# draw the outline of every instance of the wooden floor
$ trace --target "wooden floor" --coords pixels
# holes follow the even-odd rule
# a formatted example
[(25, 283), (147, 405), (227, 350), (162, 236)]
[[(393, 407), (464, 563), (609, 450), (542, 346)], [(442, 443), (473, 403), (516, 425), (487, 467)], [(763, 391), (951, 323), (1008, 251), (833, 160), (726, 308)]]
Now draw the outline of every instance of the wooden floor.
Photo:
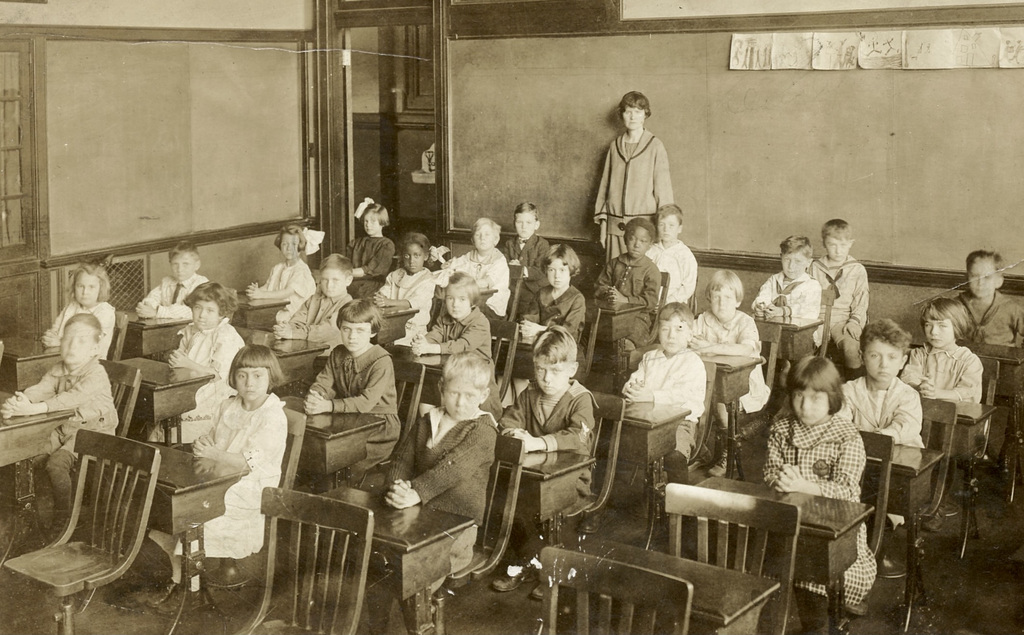
[[(959, 518), (949, 518), (939, 533), (927, 533), (924, 569), (929, 601), (914, 612), (910, 633), (1024, 633), (1024, 574), (1008, 559), (1024, 542), (1024, 492), (1019, 489), (1016, 503), (1005, 504), (1003, 477), (992, 467), (980, 469), (981, 489), (979, 515), (982, 539), (970, 541), (964, 560), (956, 558), (956, 532)], [(529, 585), (507, 594), (493, 593), (488, 578), (450, 593), (448, 619), (450, 633), (506, 633), (523, 635), (539, 632), (541, 603), (528, 600)], [(75, 624), (82, 634), (154, 634), (166, 632), (170, 622), (151, 611), (129, 610), (121, 606), (124, 584), (103, 588)], [(55, 599), (20, 582), (5, 570), (0, 573), (0, 633), (55, 633), (53, 615), (58, 605)], [(642, 545), (643, 522), (642, 511), (630, 505), (641, 499), (628, 483), (628, 472), (619, 480), (606, 521), (597, 535), (602, 538)], [(898, 633), (896, 615), (903, 592), (903, 580), (878, 580), (869, 598), (870, 614), (851, 623), (851, 633)], [(223, 632), (233, 633), (255, 609), (259, 590), (252, 588), (238, 592), (214, 591), (213, 598), (226, 615)], [(140, 578), (169, 579), (165, 557), (150, 542), (131, 571)], [(214, 613), (195, 614), (178, 633), (221, 633), (221, 623)], [(763, 438), (749, 443), (744, 454), (748, 478), (758, 479), (763, 458)], [(393, 609), (389, 631), (403, 632), (398, 608)], [(10, 516), (6, 509), (0, 519), (0, 534), (6, 534)], [(664, 549), (666, 531), (663, 527), (652, 548)], [(897, 531), (895, 552), (902, 553), (902, 534)], [(799, 618), (790, 621), (795, 633), (799, 626)], [(700, 480), (702, 474), (691, 474), (692, 480)]]

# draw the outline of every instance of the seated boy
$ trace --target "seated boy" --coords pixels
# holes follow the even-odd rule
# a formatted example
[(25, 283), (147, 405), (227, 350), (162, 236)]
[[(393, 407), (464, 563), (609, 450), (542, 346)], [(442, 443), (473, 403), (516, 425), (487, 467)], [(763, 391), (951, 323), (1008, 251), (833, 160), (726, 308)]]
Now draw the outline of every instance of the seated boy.
[(875, 432), (892, 436), (897, 444), (923, 448), (921, 435), (922, 419), (922, 407), (919, 393), (899, 379), (898, 374), (906, 362), (912, 337), (889, 318), (867, 323), (861, 337), (862, 358), (866, 375), (843, 385), (844, 398), (851, 413), (854, 424), (862, 431)]
[(596, 298), (614, 303), (642, 304), (647, 310), (637, 314), (630, 333), (625, 339), (634, 348), (645, 345), (648, 341), (653, 317), (651, 313), (656, 310), (661, 278), (660, 272), (646, 254), (653, 241), (656, 229), (646, 217), (635, 217), (626, 224), (624, 235), (627, 251), (613, 259), (606, 265), (596, 282)]
[[(790, 236), (780, 243), (780, 248), (782, 271), (771, 276), (761, 287), (752, 305), (756, 317), (779, 318), (791, 318), (814, 320), (819, 317), (821, 306), (821, 285), (807, 273), (813, 253), (809, 239), (803, 236)], [(820, 345), (821, 339), (821, 328), (814, 333), (815, 346)]]
[[(522, 439), (526, 452), (548, 453), (566, 451), (589, 456), (592, 450), (594, 424), (594, 398), (587, 389), (572, 379), (577, 370), (577, 343), (570, 332), (561, 326), (552, 326), (539, 335), (533, 347), (535, 381), (519, 394), (512, 406), (506, 410), (499, 423), (500, 433)], [(511, 540), (506, 558), (509, 564), (505, 576), (493, 580), (492, 589), (501, 592), (511, 591), (519, 587), (526, 577), (536, 578), (539, 551), (544, 545), (537, 526), (528, 526), (517, 519), (513, 526)], [(583, 473), (576, 485), (578, 501), (590, 494), (591, 473)], [(543, 588), (537, 584), (530, 597), (540, 601)]]
[(71, 474), (77, 459), (74, 449), (77, 430), (84, 429), (115, 435), (118, 425), (118, 416), (113, 401), (109, 379), (99, 359), (102, 328), (95, 315), (85, 313), (76, 315), (67, 320), (60, 344), (61, 362), (52, 367), (37, 384), (15, 394), (4, 403), (0, 411), (3, 418), (40, 414), (51, 411), (75, 410), (75, 417), (56, 428), (51, 435), (51, 452), (45, 466), (53, 488), (53, 511), (52, 530), (56, 532), (63, 530), (71, 512), (72, 496)]
[(689, 425), (680, 425), (676, 432), (676, 451), (666, 458), (666, 470), (672, 482), (687, 483), (687, 458), (692, 454), (694, 439), (694, 426), (704, 411), (707, 376), (703, 362), (699, 355), (688, 348), (694, 323), (694, 318), (688, 306), (680, 303), (668, 303), (659, 314), (658, 347), (644, 354), (637, 369), (630, 377), (623, 389), (623, 394), (628, 402), (652, 402), (656, 405), (668, 404), (689, 410), (690, 414), (685, 418)]
[(822, 289), (831, 287), (836, 292), (829, 325), (824, 325), (831, 339), (840, 350), (848, 380), (862, 374), (860, 336), (866, 322), (869, 299), (867, 274), (864, 266), (848, 254), (854, 243), (852, 231), (848, 223), (841, 219), (831, 219), (824, 224), (821, 232), (826, 255), (814, 261), (811, 266), (810, 274), (820, 285)]
[(549, 243), (535, 232), (540, 228), (539, 211), (533, 203), (523, 202), (514, 209), (514, 223), (517, 235), (508, 239), (500, 249), (510, 265), (521, 265), (523, 269), (523, 278), (518, 307), (513, 307), (514, 315), (508, 316), (511, 320), (520, 314), (520, 308), (532, 307), (535, 296), (547, 282), (543, 262), (550, 248)]
[(697, 279), (698, 266), (691, 250), (678, 238), (684, 221), (682, 211), (676, 204), (668, 204), (659, 208), (656, 214), (658, 239), (647, 251), (647, 257), (652, 260), (660, 271), (669, 273), (670, 284), (666, 298), (666, 302), (675, 302), (688, 303), (695, 290)]
[(1003, 295), (998, 291), (1004, 282), (1002, 273), (1003, 261), (999, 252), (978, 250), (967, 255), (966, 264), (968, 280), (967, 289), (959, 294), (958, 298), (966, 308), (973, 327), (967, 335), (968, 340), (977, 343), (1018, 346), (1024, 329), (1024, 305)]
[(169, 253), (171, 275), (162, 279), (161, 284), (153, 289), (136, 307), (136, 312), (140, 318), (192, 319), (192, 310), (183, 303), (190, 293), (201, 284), (208, 282), (207, 278), (197, 273), (201, 265), (198, 249), (192, 242), (181, 241)]
[(474, 278), (481, 289), (495, 289), (494, 293), (490, 295), (480, 309), (487, 318), (505, 318), (510, 294), (508, 261), (497, 247), (499, 242), (501, 227), (491, 219), (481, 217), (475, 221), (472, 239), (474, 249), (447, 262), (437, 277), (437, 297), (443, 297), (441, 289), (447, 285), (447, 277), (459, 272), (467, 273)]

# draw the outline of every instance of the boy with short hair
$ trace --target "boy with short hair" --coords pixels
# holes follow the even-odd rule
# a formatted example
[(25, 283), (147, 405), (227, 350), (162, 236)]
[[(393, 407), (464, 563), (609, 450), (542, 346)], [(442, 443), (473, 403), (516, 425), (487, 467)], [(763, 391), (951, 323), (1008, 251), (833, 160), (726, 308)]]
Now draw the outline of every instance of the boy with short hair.
[(885, 434), (894, 438), (896, 444), (924, 448), (921, 436), (922, 418), (922, 407), (919, 393), (897, 376), (906, 362), (912, 336), (890, 319), (881, 319), (866, 324), (861, 337), (861, 350), (865, 375), (843, 385), (844, 398), (852, 414), (853, 422), (860, 430)]
[[(526, 452), (546, 452), (567, 451), (589, 456), (592, 452), (595, 402), (592, 394), (573, 378), (578, 368), (577, 358), (578, 350), (574, 337), (562, 326), (552, 326), (539, 335), (533, 347), (535, 380), (518, 395), (513, 405), (506, 410), (499, 423), (499, 432), (522, 440)], [(508, 559), (510, 563), (505, 577), (494, 580), (491, 588), (504, 593), (518, 588), (527, 576), (533, 576), (537, 571), (535, 563), (543, 542), (537, 528), (524, 526), (517, 520), (513, 527)], [(578, 500), (590, 494), (591, 473), (585, 472), (576, 484)], [(539, 601), (542, 588), (538, 585), (530, 595)]]
[[(813, 251), (809, 239), (803, 236), (790, 236), (780, 243), (780, 251), (782, 271), (771, 276), (761, 287), (752, 305), (755, 317), (813, 319), (819, 318), (821, 303), (821, 285), (806, 272), (812, 260)], [(814, 344), (819, 346), (821, 339), (821, 329), (814, 333)]]
[(192, 319), (192, 310), (184, 304), (185, 299), (198, 286), (209, 281), (206, 277), (197, 273), (201, 263), (197, 247), (189, 241), (180, 241), (169, 253), (171, 276), (164, 277), (159, 285), (152, 290), (136, 307), (136, 313), (142, 318)]
[(998, 252), (983, 250), (976, 250), (967, 255), (966, 264), (968, 280), (968, 288), (956, 297), (966, 308), (973, 327), (967, 335), (968, 340), (978, 343), (1017, 346), (1024, 331), (1024, 305), (999, 293), (1003, 283), (1003, 259)]
[(72, 495), (71, 473), (77, 460), (74, 448), (77, 431), (83, 429), (114, 435), (118, 426), (118, 415), (113, 401), (109, 379), (99, 360), (99, 344), (103, 329), (95, 315), (84, 313), (75, 315), (67, 321), (60, 343), (60, 362), (52, 367), (37, 384), (15, 394), (0, 407), (0, 414), (5, 418), (32, 415), (61, 410), (75, 410), (74, 418), (62, 424), (51, 433), (51, 452), (46, 462), (46, 470), (52, 483), (54, 512), (51, 526), (56, 532), (63, 529), (71, 511)]
[(668, 273), (670, 283), (665, 302), (675, 302), (688, 303), (695, 290), (697, 279), (698, 265), (692, 252), (679, 238), (683, 222), (683, 212), (676, 204), (668, 204), (659, 208), (656, 215), (658, 239), (647, 251), (647, 257), (652, 260), (660, 271)]
[(855, 242), (852, 231), (847, 221), (840, 219), (831, 219), (823, 225), (821, 233), (826, 255), (812, 262), (810, 274), (820, 285), (822, 289), (832, 288), (835, 293), (830, 324), (825, 326), (831, 339), (840, 350), (848, 379), (860, 375), (862, 371), (860, 336), (867, 319), (869, 293), (866, 269), (848, 253)]
[(519, 204), (514, 211), (514, 223), (517, 235), (508, 239), (500, 249), (510, 265), (521, 265), (523, 269), (523, 278), (518, 307), (512, 307), (516, 314), (508, 317), (512, 319), (520, 313), (521, 308), (533, 306), (535, 295), (548, 283), (542, 263), (550, 248), (549, 243), (535, 232), (540, 228), (539, 211), (533, 203), (525, 202)]
[(653, 314), (657, 307), (661, 276), (659, 270), (646, 255), (655, 235), (654, 226), (646, 217), (635, 217), (626, 224), (625, 231), (626, 252), (609, 261), (596, 281), (596, 298), (615, 303), (642, 304), (648, 310), (637, 313), (631, 331), (626, 340), (635, 348), (648, 343)]

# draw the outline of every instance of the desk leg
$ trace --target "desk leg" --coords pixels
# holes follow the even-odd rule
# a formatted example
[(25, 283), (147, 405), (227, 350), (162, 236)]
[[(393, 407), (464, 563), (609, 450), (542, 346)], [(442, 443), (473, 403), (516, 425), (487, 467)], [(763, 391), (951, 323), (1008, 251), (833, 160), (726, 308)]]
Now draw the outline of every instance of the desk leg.
[(181, 599), (179, 607), (167, 635), (172, 635), (180, 624), (183, 615), (189, 615), (198, 610), (205, 608), (211, 608), (220, 615), (222, 631), (225, 617), (213, 602), (208, 591), (201, 583), (204, 570), (204, 562), (205, 556), (203, 524), (188, 528), (181, 536), (182, 548)]
[(664, 477), (664, 458), (659, 458), (649, 463), (646, 488), (648, 497), (647, 514), (647, 537), (645, 548), (649, 550), (657, 522), (662, 516), (663, 505), (666, 481)]
[(620, 392), (628, 377), (629, 359), (629, 351), (626, 346), (627, 340), (625, 337), (615, 341), (614, 354), (615, 358), (614, 363), (614, 367), (612, 393), (617, 394)]
[(924, 588), (920, 565), (923, 555), (923, 540), (919, 535), (919, 528), (920, 520), (919, 513), (915, 510), (911, 517), (907, 518), (907, 573), (905, 585), (905, 614), (903, 628), (904, 633), (908, 630), (915, 601), (919, 591), (924, 597)]
[(181, 444), (182, 440), (182, 421), (180, 416), (176, 416), (164, 420), (160, 422), (163, 428), (164, 436), (164, 445), (170, 447)]
[(402, 610), (407, 632), (411, 635), (427, 635), (435, 633), (435, 628), (432, 618), (432, 597), (429, 589), (424, 589), (407, 599), (402, 601)]
[[(741, 461), (740, 452), (742, 443), (737, 430), (738, 424), (738, 414), (739, 408), (738, 401), (731, 401), (727, 407), (728, 411), (727, 434), (727, 478), (738, 478), (738, 480), (744, 480), (744, 475)], [(713, 423), (709, 421), (709, 424), (713, 425)]]
[(973, 453), (965, 462), (965, 469), (963, 477), (963, 486), (961, 508), (961, 534), (960, 559), (964, 557), (967, 544), (969, 537), (980, 538), (979, 528), (976, 511), (976, 502), (978, 490), (978, 482), (974, 475), (976, 459)]
[(1017, 479), (1022, 470), (1022, 450), (1024, 450), (1024, 432), (1021, 428), (1021, 423), (1024, 418), (1024, 388), (1020, 388), (1014, 395), (1013, 404), (1008, 417), (1008, 425), (1012, 425), (1012, 435), (1010, 451), (1004, 452), (1009, 473), (1009, 486), (1006, 500), (1012, 504), (1014, 498)]
[(841, 573), (826, 584), (826, 589), (828, 612), (829, 631), (830, 635), (843, 635), (848, 632), (848, 622), (845, 616), (844, 606), (845, 604), (845, 584), (844, 573)]
[(15, 509), (10, 529), (10, 539), (0, 559), (0, 565), (7, 559), (15, 543), (21, 542), (21, 536), (36, 536), (40, 535), (38, 520), (38, 516), (35, 504), (34, 475), (33, 463), (31, 459), (26, 459), (15, 463), (14, 503)]

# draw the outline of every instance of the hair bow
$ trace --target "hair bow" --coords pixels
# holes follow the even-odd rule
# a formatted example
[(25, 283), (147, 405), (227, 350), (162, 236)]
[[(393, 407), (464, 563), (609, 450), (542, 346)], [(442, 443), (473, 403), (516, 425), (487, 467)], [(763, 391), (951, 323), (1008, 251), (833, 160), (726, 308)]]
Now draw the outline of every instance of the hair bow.
[(317, 252), (325, 236), (325, 232), (311, 229), (306, 227), (303, 231), (303, 235), (306, 241), (305, 254), (309, 255)]
[(446, 246), (435, 246), (429, 248), (429, 260), (439, 262), (443, 264), (445, 261), (444, 255), (451, 252)]
[(374, 205), (374, 200), (368, 197), (363, 199), (363, 200), (356, 209), (354, 215), (356, 219), (360, 219), (368, 206)]

